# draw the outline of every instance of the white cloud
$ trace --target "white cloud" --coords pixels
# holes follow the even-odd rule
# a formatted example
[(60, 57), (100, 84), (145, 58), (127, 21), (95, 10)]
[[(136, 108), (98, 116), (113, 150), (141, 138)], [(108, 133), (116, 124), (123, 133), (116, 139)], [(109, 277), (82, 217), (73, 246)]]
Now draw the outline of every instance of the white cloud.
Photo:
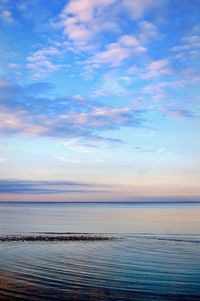
[(200, 47), (200, 36), (196, 35), (191, 35), (193, 36), (188, 36), (183, 38), (182, 40), (183, 44), (173, 47), (171, 50), (175, 52), (184, 51), (190, 50), (195, 48), (199, 49)]
[(57, 63), (52, 63), (52, 58), (61, 56), (61, 52), (58, 48), (51, 46), (48, 47), (44, 48), (33, 53), (29, 56), (27, 58), (27, 62), (28, 62), (26, 66), (31, 72), (33, 77), (36, 78), (42, 77), (56, 71), (60, 69), (61, 65)]
[(1, 0), (0, 3), (0, 21), (7, 23), (7, 25), (10, 24), (14, 23), (14, 19), (12, 9), (11, 1), (9, 0)]
[(8, 66), (8, 68), (13, 69), (17, 69), (21, 66), (19, 64), (13, 63), (9, 63)]
[(128, 94), (130, 92), (127, 90), (127, 86), (131, 83), (133, 79), (132, 76), (127, 76), (119, 74), (113, 70), (106, 72), (97, 83), (97, 84), (92, 95), (93, 97), (112, 96), (110, 95), (120, 96), (124, 96)]
[(147, 79), (149, 79), (157, 77), (164, 75), (171, 74), (172, 70), (170, 69), (169, 62), (167, 59), (163, 59), (161, 60), (157, 60), (150, 63), (144, 71), (142, 75), (142, 78)]
[(83, 101), (83, 103), (88, 101), (87, 100), (85, 97), (84, 97), (78, 94), (77, 94), (73, 96), (73, 99), (77, 101), (78, 102), (82, 103)]
[(190, 33), (189, 33), (181, 39), (181, 43), (180, 44), (173, 47), (171, 49), (175, 54), (175, 59), (178, 59), (182, 61), (186, 61), (189, 59), (195, 59), (199, 57), (200, 55), (200, 26), (194, 26)]
[(161, 8), (164, 4), (165, 1), (155, 0), (123, 0), (122, 2), (122, 6), (125, 8), (132, 18), (136, 20), (141, 19), (150, 11)]
[(152, 39), (156, 39), (160, 38), (160, 36), (157, 27), (152, 22), (146, 21), (141, 21), (138, 23), (139, 27), (139, 32), (138, 37), (141, 42), (141, 43), (145, 43), (152, 40)]
[(87, 46), (90, 42), (96, 35), (98, 33), (105, 30), (112, 30), (118, 27), (116, 23), (106, 19), (104, 15), (106, 9), (111, 5), (115, 4), (118, 0), (87, 0), (81, 1), (83, 0), (77, 0), (73, 1), (71, 0), (65, 7), (60, 15), (60, 24), (68, 38), (72, 42), (77, 46), (84, 48), (84, 46)]
[(141, 45), (140, 44), (139, 40), (135, 37), (130, 35), (124, 35), (119, 39), (117, 43), (112, 43), (108, 45), (106, 50), (97, 52), (89, 61), (90, 66), (93, 67), (99, 67), (100, 65), (107, 64), (114, 67), (119, 66), (122, 62), (130, 57), (135, 53), (142, 53), (147, 51), (147, 49)]
[(126, 47), (133, 47), (135, 48), (140, 47), (140, 44), (137, 38), (133, 36), (129, 35), (125, 35), (121, 37), (119, 41), (120, 44)]
[(122, 62), (123, 61), (129, 57), (130, 57), (131, 53), (131, 51), (128, 47), (124, 47), (116, 43), (114, 43), (109, 45), (105, 51), (99, 52), (91, 59), (91, 62), (98, 65), (104, 64), (108, 64), (112, 66), (117, 66), (121, 64)]
[[(124, 142), (118, 139), (114, 139), (105, 137), (95, 136), (90, 136), (92, 137), (87, 137), (87, 139), (81, 138), (69, 139), (69, 140), (62, 143), (61, 146), (63, 145), (66, 148), (75, 152), (82, 153), (89, 153), (98, 151), (101, 147), (112, 148), (116, 148), (116, 147), (124, 144)], [(102, 158), (97, 159), (96, 157), (96, 160), (100, 163), (104, 162)], [(64, 157), (65, 159), (67, 158), (65, 157)]]
[(5, 10), (7, 9), (3, 10), (4, 11), (0, 12), (0, 18), (4, 21), (8, 23), (13, 23), (14, 21), (12, 14), (13, 13), (9, 10)]
[(63, 113), (63, 114), (59, 116), (62, 121), (67, 122), (72, 122), (77, 126), (86, 126), (90, 128), (101, 128), (108, 127), (106, 126), (112, 127), (116, 125), (118, 126), (125, 123), (130, 121), (131, 116), (130, 116), (132, 113), (131, 109), (126, 107), (120, 108), (100, 107), (102, 108), (96, 108), (86, 113), (83, 112), (79, 113), (75, 112), (71, 112)]
[[(64, 34), (64, 40), (55, 41), (49, 46), (35, 52), (27, 58), (28, 63), (27, 68), (32, 71), (33, 77), (38, 78), (58, 70), (62, 67), (57, 61), (51, 59), (60, 56), (62, 49), (62, 55), (69, 51), (77, 55), (74, 59), (77, 60), (80, 52), (84, 52), (91, 57), (83, 58), (79, 63), (84, 67), (83, 76), (88, 77), (95, 69), (105, 65), (112, 67), (120, 66), (126, 59), (137, 57), (137, 55), (147, 52), (147, 48), (144, 46), (146, 42), (159, 36), (156, 26), (152, 23), (148, 21), (141, 21), (137, 24), (138, 30), (135, 35), (130, 33), (126, 34), (122, 34), (124, 31), (122, 23), (119, 18), (124, 14), (124, 8), (130, 5), (130, 1), (108, 0), (70, 0), (59, 15), (59, 19), (58, 23)], [(155, 5), (149, 0), (140, 1), (134, 0), (131, 5), (132, 8), (136, 9), (137, 14), (148, 10)], [(105, 31), (114, 31), (113, 40), (117, 42), (109, 42), (102, 37), (108, 37), (108, 35), (100, 35)], [(159, 4), (154, 0), (156, 6)]]
[(153, 62), (149, 65), (149, 69), (152, 70), (159, 70), (164, 68), (168, 65), (168, 61), (166, 59), (164, 60), (158, 60)]

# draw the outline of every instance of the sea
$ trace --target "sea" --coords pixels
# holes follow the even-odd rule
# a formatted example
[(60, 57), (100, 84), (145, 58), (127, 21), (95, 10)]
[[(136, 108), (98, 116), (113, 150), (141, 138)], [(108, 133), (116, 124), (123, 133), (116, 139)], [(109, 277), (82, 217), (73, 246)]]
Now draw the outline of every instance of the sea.
[(152, 202), (70, 203), (0, 203), (0, 237), (6, 237), (13, 235), (33, 236), (42, 235), (50, 236), (75, 235), (100, 235), (115, 238), (110, 240), (88, 241), (31, 241), (0, 241), (0, 300), (30, 300), (34, 301), (69, 300), (128, 300), (151, 300), (155, 301), (184, 300), (200, 300), (200, 202)]

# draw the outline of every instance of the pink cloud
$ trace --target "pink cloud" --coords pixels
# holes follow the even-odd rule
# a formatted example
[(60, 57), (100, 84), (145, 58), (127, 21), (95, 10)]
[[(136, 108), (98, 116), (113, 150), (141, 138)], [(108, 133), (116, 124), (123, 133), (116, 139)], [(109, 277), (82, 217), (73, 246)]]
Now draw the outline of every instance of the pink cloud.
[(121, 36), (117, 43), (112, 43), (108, 45), (106, 50), (98, 52), (89, 60), (89, 64), (94, 67), (97, 67), (103, 64), (108, 64), (112, 66), (117, 66), (121, 64), (122, 62), (130, 57), (135, 53), (142, 53), (147, 51), (147, 49), (141, 45), (137, 38), (135, 36), (127, 35), (123, 35), (125, 36)]
[(124, 0), (123, 2), (122, 0), (122, 5), (127, 12), (129, 13), (132, 18), (138, 20), (138, 19), (142, 19), (148, 12), (153, 10), (156, 9), (158, 10), (159, 9), (163, 7), (165, 3), (164, 2), (166, 1), (154, 0)]
[(89, 0), (74, 0), (76, 1), (71, 1), (67, 4), (63, 10), (60, 15), (60, 24), (68, 38), (72, 42), (77, 46), (86, 46), (95, 36), (99, 32), (105, 29), (112, 29), (116, 27), (115, 24), (105, 19), (102, 22), (103, 10), (117, 2), (116, 0), (97, 0), (93, 1)]
[(28, 62), (26, 66), (31, 72), (33, 77), (36, 78), (42, 77), (60, 69), (61, 65), (56, 63), (52, 63), (52, 58), (61, 56), (61, 52), (58, 48), (51, 46), (44, 48), (33, 53), (29, 56), (27, 58), (27, 62)]
[(142, 75), (142, 78), (147, 79), (148, 79), (161, 76), (162, 75), (171, 74), (172, 72), (172, 68), (171, 70), (169, 62), (167, 59), (163, 59), (161, 60), (157, 60), (150, 63), (146, 68)]

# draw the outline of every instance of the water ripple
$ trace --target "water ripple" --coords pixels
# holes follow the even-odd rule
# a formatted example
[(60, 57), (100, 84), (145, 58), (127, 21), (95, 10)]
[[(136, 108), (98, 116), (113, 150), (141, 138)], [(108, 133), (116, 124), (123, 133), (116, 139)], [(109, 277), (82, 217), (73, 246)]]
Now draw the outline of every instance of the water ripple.
[(43, 243), (39, 240), (33, 243), (16, 241), (1, 243), (0, 248), (1, 257), (0, 272), (0, 300), (28, 300), (32, 301), (45, 300), (139, 300), (199, 300), (200, 292), (199, 280), (200, 276), (200, 270), (198, 244), (188, 241), (186, 237), (180, 240), (176, 236), (174, 239), (162, 237), (140, 236), (134, 236), (124, 235), (121, 240), (102, 241), (70, 241), (66, 244), (60, 241)]

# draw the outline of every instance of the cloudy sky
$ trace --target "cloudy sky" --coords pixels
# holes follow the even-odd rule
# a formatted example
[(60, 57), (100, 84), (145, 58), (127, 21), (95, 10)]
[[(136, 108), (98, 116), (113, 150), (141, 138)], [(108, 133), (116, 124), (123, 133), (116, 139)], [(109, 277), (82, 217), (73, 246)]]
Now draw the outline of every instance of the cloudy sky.
[(138, 197), (182, 196), (186, 197), (199, 196), (200, 162), (199, 154), (200, 144), (199, 134), (200, 130), (199, 94), (200, 80), (200, 4), (199, 0), (34, 0), (0, 0), (0, 7), (0, 181), (1, 200), (62, 200), (71, 201), (94, 200), (132, 200)]

